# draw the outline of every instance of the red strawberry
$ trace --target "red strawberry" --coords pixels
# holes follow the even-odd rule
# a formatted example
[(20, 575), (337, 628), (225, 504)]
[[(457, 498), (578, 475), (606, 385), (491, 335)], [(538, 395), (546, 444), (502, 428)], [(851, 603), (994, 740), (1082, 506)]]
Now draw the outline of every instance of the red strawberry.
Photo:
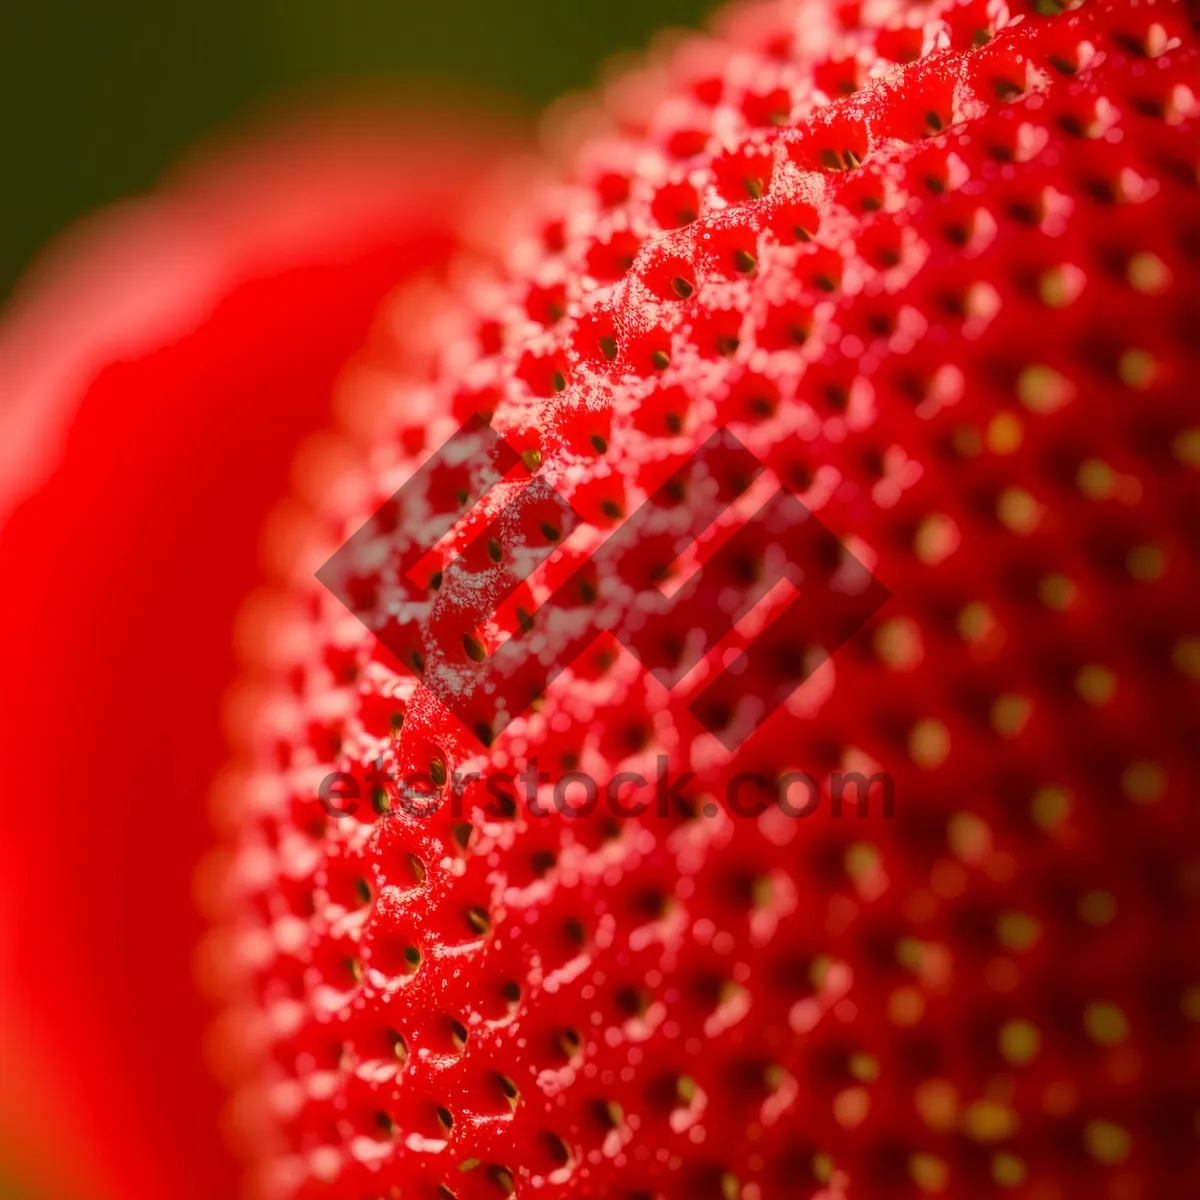
[[(680, 1197), (1182, 1197), (1200, 1189), (1195, 1123), (1200, 1104), (1200, 831), (1197, 826), (1198, 550), (1200, 218), (1196, 28), (1183, 3), (789, 4), (752, 8), (614, 91), (614, 128), (585, 142), (569, 181), (529, 206), (502, 271), (464, 273), (460, 296), (421, 325), (411, 305), (397, 321), (437, 353), (395, 365), (394, 432), (351, 469), (326, 475), (327, 511), (260, 646), (260, 676), (270, 680), (241, 764), (223, 965), (242, 968), (228, 1022), (249, 1065), (236, 1108), (256, 1156), (255, 1194), (270, 1197)], [(731, 755), (705, 727), (744, 726), (755, 698), (800, 681), (821, 658), (806, 626), (740, 625), (732, 648), (770, 639), (741, 678), (747, 702), (687, 709), (715, 664), (669, 691), (607, 639), (574, 661), (530, 712), (469, 709), (506, 634), (543, 640), (621, 587), (645, 587), (672, 567), (662, 539), (639, 538), (617, 574), (586, 580), (589, 557), (687, 455), (726, 425), (893, 593), (882, 610)], [(472, 508), (502, 458), (479, 452), (435, 466), (375, 520), (376, 551), (463, 518), (415, 592), (384, 552), (330, 578), (382, 637), (375, 638), (310, 575), (465, 420), (480, 410), (525, 464)], [(664, 759), (691, 803), (618, 820), (604, 803), (582, 817), (553, 811), (553, 782), (582, 771), (602, 787), (626, 770), (653, 780)], [(833, 811), (836, 771), (887, 772), (896, 813)], [(545, 817), (488, 793), (488, 774), (537, 764)], [(789, 818), (772, 803), (777, 780), (801, 770), (823, 782), (815, 814)], [(334, 819), (317, 798), (325, 775), (349, 774), (361, 797), (352, 819)], [(544, 570), (483, 621), (529, 557), (554, 549)], [(571, 535), (550, 495), (526, 502), (539, 480), (567, 498), (584, 520)], [(692, 629), (687, 620), (659, 645), (668, 668)], [(767, 552), (738, 567), (762, 581), (778, 569)], [(574, 569), (580, 593), (538, 608)]]
[[(0, 845), (0, 1010), (16, 1044), (0, 1046), (0, 1076), (12, 1083), (12, 1098), (0, 1097), (0, 1135), (71, 1176), (53, 1194), (212, 1200), (237, 1187), (218, 1127), (222, 1094), (204, 1060), (203, 1036), (213, 1011), (194, 986), (193, 960), (206, 921), (196, 910), (192, 876), (211, 832), (206, 793), (228, 750), (217, 713), (238, 661), (230, 632), (237, 606), (262, 577), (260, 525), (286, 489), (295, 448), (329, 421), (331, 391), (370, 332), (382, 298), (403, 280), (440, 270), (457, 245), (472, 187), (495, 147), (440, 122), (419, 137), (390, 118), (309, 118), (222, 149), (179, 173), (155, 195), (122, 206), (71, 233), (25, 282), (0, 328), (0, 568), (6, 581), (0, 639), (5, 681), (0, 736), (6, 822)], [(68, 730), (46, 716), (66, 714)]]

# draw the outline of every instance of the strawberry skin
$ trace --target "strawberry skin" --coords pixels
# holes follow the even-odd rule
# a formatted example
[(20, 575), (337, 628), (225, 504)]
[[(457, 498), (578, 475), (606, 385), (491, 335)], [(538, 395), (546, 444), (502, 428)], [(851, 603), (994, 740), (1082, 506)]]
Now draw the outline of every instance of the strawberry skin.
[[(250, 1190), (263, 1197), (798, 1197), (1019, 1196), (1050, 1200), (1194, 1195), (1199, 1186), (1200, 924), (1198, 539), (1200, 215), (1195, 12), (1178, 3), (783, 4), (732, 11), (713, 39), (687, 43), (613, 91), (611, 127), (586, 139), (568, 180), (526, 201), (500, 270), (463, 268), (461, 289), (435, 312), (398, 309), (427, 345), (390, 363), (389, 433), (324, 482), (327, 503), (258, 650), (259, 704), (231, 790), (242, 827), (230, 850), (218, 963), (231, 994), (226, 1052), (244, 1071), (233, 1111), (255, 1158)], [(441, 705), (422, 675), (450, 664), (466, 680), (505, 636), (562, 616), (537, 608), (695, 447), (727, 425), (892, 592), (887, 604), (732, 755), (631, 657), (601, 638), (524, 714), (479, 738)], [(536, 510), (503, 522), (491, 561), (470, 561), (476, 536), (525, 486), (503, 485), (466, 513), (488, 461), (470, 458), (433, 476), (406, 520), (463, 515), (442, 556), (446, 582), (389, 653), (311, 574), (463, 422), (478, 412), (584, 519), (520, 595), (527, 615), (471, 609), (520, 554), (561, 534)], [(567, 773), (654, 775), (662, 758), (687, 780), (686, 804), (619, 820), (605, 807), (574, 817), (500, 805), (469, 772), (543, 770), (542, 802)], [(737, 773), (831, 779), (839, 769), (890, 774), (896, 815), (835, 813), (830, 795), (805, 819), (738, 813), (728, 786)], [(363, 799), (351, 818), (332, 819), (316, 798), (331, 771), (352, 775)], [(386, 564), (353, 579), (367, 621), (385, 611)], [(779, 645), (780, 670), (815, 647)], [(756, 619), (730, 643), (749, 646), (765, 626)], [(770, 662), (747, 692), (775, 686)]]

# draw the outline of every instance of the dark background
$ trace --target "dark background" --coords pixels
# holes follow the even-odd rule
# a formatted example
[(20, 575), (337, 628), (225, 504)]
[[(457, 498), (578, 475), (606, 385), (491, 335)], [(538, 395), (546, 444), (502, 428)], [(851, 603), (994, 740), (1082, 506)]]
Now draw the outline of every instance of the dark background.
[(33, 254), (72, 219), (122, 196), (145, 191), (184, 149), (283, 98), (397, 82), (409, 86), (427, 79), (492, 95), (493, 103), (530, 115), (558, 94), (592, 84), (598, 64), (614, 52), (639, 48), (653, 31), (667, 25), (696, 25), (713, 5), (707, 0), (108, 0), (0, 0), (0, 304)]

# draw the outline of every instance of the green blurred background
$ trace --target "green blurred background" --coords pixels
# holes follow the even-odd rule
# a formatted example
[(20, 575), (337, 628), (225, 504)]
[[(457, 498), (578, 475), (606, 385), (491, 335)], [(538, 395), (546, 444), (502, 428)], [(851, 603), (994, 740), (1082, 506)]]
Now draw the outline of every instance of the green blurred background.
[(0, 300), (6, 297), (30, 257), (72, 219), (119, 197), (146, 190), (183, 150), (205, 136), (230, 128), (275, 100), (316, 90), (352, 90), (366, 84), (434, 79), (494, 94), (497, 102), (530, 114), (560, 93), (592, 83), (598, 64), (614, 52), (639, 48), (653, 31), (667, 25), (695, 26), (712, 6), (707, 0), (200, 0), (0, 0), (0, 137), (5, 185), (0, 191)]

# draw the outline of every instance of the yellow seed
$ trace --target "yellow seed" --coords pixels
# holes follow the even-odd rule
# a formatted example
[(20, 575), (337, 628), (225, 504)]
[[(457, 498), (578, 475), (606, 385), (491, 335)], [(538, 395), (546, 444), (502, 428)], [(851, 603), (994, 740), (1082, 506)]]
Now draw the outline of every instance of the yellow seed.
[(727, 979), (720, 986), (718, 997), (718, 1007), (725, 1008), (729, 1006), (739, 1004), (746, 995), (746, 988), (732, 979)]
[(1200, 1023), (1200, 986), (1192, 986), (1185, 991), (1181, 1001), (1181, 1010), (1187, 1019), (1196, 1023)]
[(949, 1169), (944, 1160), (926, 1153), (919, 1153), (911, 1156), (908, 1164), (910, 1177), (915, 1185), (923, 1192), (930, 1194), (939, 1194), (945, 1191), (949, 1180)]
[(1041, 926), (1036, 919), (1025, 913), (1011, 911), (1001, 915), (998, 921), (996, 930), (998, 939), (1005, 948), (1015, 953), (1027, 950), (1034, 945), (1040, 936)]
[(1118, 362), (1118, 373), (1122, 381), (1129, 387), (1140, 390), (1146, 387), (1152, 382), (1156, 369), (1156, 362), (1152, 354), (1142, 349), (1132, 349), (1124, 352)]
[(1029, 492), (1021, 488), (1010, 488), (1002, 492), (997, 501), (997, 516), (1001, 523), (1013, 533), (1023, 536), (1030, 534), (1037, 527), (1044, 513), (1043, 508)]
[(935, 718), (923, 718), (916, 723), (910, 733), (908, 745), (910, 756), (917, 765), (926, 770), (932, 770), (942, 765), (949, 755), (951, 746), (949, 730), (944, 723)]
[(1067, 307), (1077, 299), (1083, 289), (1085, 282), (1085, 275), (1079, 268), (1069, 264), (1063, 264), (1051, 268), (1042, 274), (1038, 282), (1038, 292), (1043, 303), (1052, 308), (1060, 308)]
[(1165, 786), (1166, 779), (1164, 769), (1156, 762), (1144, 760), (1132, 763), (1122, 774), (1121, 785), (1126, 797), (1138, 804), (1151, 804), (1159, 799)]
[(1036, 1058), (1041, 1049), (1041, 1035), (1037, 1026), (1027, 1020), (1021, 1019), (1013, 1019), (1004, 1023), (999, 1032), (998, 1041), (1001, 1052), (1007, 1060), (1015, 1065), (1024, 1065)]
[(1131, 1147), (1131, 1139), (1127, 1130), (1112, 1122), (1105, 1120), (1093, 1120), (1088, 1123), (1084, 1131), (1084, 1141), (1089, 1152), (1096, 1160), (1107, 1165), (1115, 1165), (1125, 1161), (1129, 1155)]
[(935, 566), (949, 558), (961, 543), (961, 533), (953, 520), (944, 514), (935, 513), (924, 517), (917, 530), (914, 546), (914, 552), (919, 560), (926, 565)]
[(819, 990), (823, 987), (831, 969), (834, 965), (834, 961), (829, 955), (820, 955), (810, 964), (809, 975), (810, 982), (814, 989)]
[(1164, 262), (1155, 254), (1148, 252), (1141, 252), (1132, 256), (1127, 266), (1127, 277), (1131, 285), (1137, 290), (1146, 294), (1158, 294), (1168, 289), (1172, 281), (1172, 274)]
[(1089, 664), (1081, 668), (1076, 677), (1076, 692), (1086, 702), (1097, 707), (1105, 705), (1112, 699), (1116, 689), (1116, 679), (1112, 672), (1097, 664)]
[(1147, 57), (1152, 58), (1158, 58), (1169, 47), (1171, 39), (1169, 34), (1162, 24), (1156, 22), (1149, 27), (1142, 42), (1142, 47)]
[(919, 626), (914, 620), (904, 617), (897, 617), (883, 623), (876, 632), (874, 642), (876, 653), (885, 666), (892, 670), (901, 671), (910, 670), (919, 664), (923, 657), (923, 649)]
[(917, 938), (907, 937), (902, 939), (897, 943), (896, 952), (897, 961), (908, 969), (917, 972), (920, 968), (925, 944)]
[(971, 1105), (964, 1115), (964, 1129), (968, 1136), (976, 1141), (987, 1143), (999, 1141), (1011, 1136), (1018, 1128), (1018, 1121), (1014, 1112), (1006, 1106), (989, 1100), (981, 1100)]
[(972, 602), (964, 607), (958, 614), (957, 625), (960, 636), (965, 640), (972, 643), (980, 642), (998, 627), (993, 611), (984, 602)]
[(1048, 831), (1061, 824), (1068, 816), (1072, 803), (1071, 793), (1066, 789), (1056, 785), (1041, 787), (1035, 794), (1031, 804), (1031, 810), (1034, 821), (1041, 828)]
[(991, 1170), (993, 1180), (999, 1187), (1012, 1188), (1018, 1187), (1025, 1181), (1027, 1170), (1024, 1161), (1018, 1156), (1009, 1152), (1005, 1151), (996, 1154), (992, 1159)]
[(1021, 403), (1032, 412), (1043, 414), (1052, 413), (1069, 403), (1075, 394), (1075, 387), (1071, 380), (1049, 366), (1037, 364), (1025, 368), (1020, 374), (1017, 381), (1017, 394)]
[(1098, 501), (1110, 497), (1116, 488), (1117, 477), (1112, 468), (1100, 459), (1088, 459), (1081, 464), (1076, 473), (1076, 482), (1081, 492), (1090, 499)]
[(1027, 725), (1033, 711), (1033, 703), (1028, 697), (1016, 694), (1006, 694), (997, 698), (992, 707), (991, 714), (991, 723), (994, 730), (1003, 738), (1012, 739), (1019, 735)]
[(1078, 911), (1083, 920), (1095, 927), (1102, 927), (1110, 923), (1116, 916), (1116, 902), (1110, 891), (1099, 889), (1087, 893), (1079, 900)]
[(1165, 568), (1165, 555), (1160, 547), (1152, 543), (1148, 543), (1132, 548), (1126, 558), (1126, 565), (1129, 572), (1138, 581), (1149, 584), (1161, 578)]
[(1177, 643), (1172, 654), (1172, 660), (1179, 671), (1192, 679), (1200, 681), (1200, 638), (1188, 637)]
[(1105, 1001), (1099, 1001), (1089, 1004), (1084, 1014), (1084, 1026), (1089, 1036), (1097, 1043), (1103, 1045), (1115, 1045), (1126, 1039), (1129, 1034), (1128, 1022), (1122, 1010), (1115, 1004)]
[(845, 853), (844, 862), (847, 875), (856, 882), (860, 881), (871, 874), (878, 868), (881, 857), (877, 847), (869, 843), (855, 843), (850, 846)]
[(1039, 598), (1045, 606), (1055, 611), (1065, 611), (1074, 603), (1078, 595), (1078, 587), (1064, 575), (1055, 573), (1044, 577), (1039, 584)]
[(849, 1065), (851, 1075), (862, 1083), (874, 1082), (879, 1076), (880, 1068), (878, 1059), (869, 1054), (860, 1052), (852, 1055)]
[(953, 1129), (957, 1121), (958, 1105), (956, 1088), (949, 1081), (941, 1079), (933, 1079), (925, 1081), (918, 1086), (914, 1094), (914, 1104), (922, 1119), (928, 1127), (937, 1132), (947, 1132)]
[(986, 437), (987, 445), (992, 452), (1001, 455), (1013, 454), (1022, 444), (1024, 432), (1022, 422), (1016, 414), (1009, 412), (1002, 412), (993, 417), (988, 426)]
[(1182, 432), (1174, 438), (1172, 445), (1172, 451), (1174, 456), (1180, 463), (1193, 469), (1200, 469), (1200, 428), (1192, 428)]
[(961, 812), (954, 815), (950, 820), (947, 827), (948, 842), (952, 851), (960, 858), (968, 862), (979, 862), (991, 850), (992, 840), (991, 831), (987, 823), (975, 814), (968, 812)]
[(842, 1090), (835, 1096), (833, 1104), (833, 1114), (836, 1121), (845, 1129), (852, 1129), (861, 1124), (870, 1111), (870, 1096), (864, 1087), (851, 1087)]
[(963, 293), (962, 304), (964, 313), (971, 317), (990, 319), (1001, 307), (1001, 299), (995, 288), (984, 282), (975, 282), (968, 285)]
[(819, 1183), (828, 1183), (832, 1178), (834, 1170), (834, 1164), (831, 1156), (823, 1152), (818, 1152), (812, 1158), (812, 1169), (814, 1177)]

